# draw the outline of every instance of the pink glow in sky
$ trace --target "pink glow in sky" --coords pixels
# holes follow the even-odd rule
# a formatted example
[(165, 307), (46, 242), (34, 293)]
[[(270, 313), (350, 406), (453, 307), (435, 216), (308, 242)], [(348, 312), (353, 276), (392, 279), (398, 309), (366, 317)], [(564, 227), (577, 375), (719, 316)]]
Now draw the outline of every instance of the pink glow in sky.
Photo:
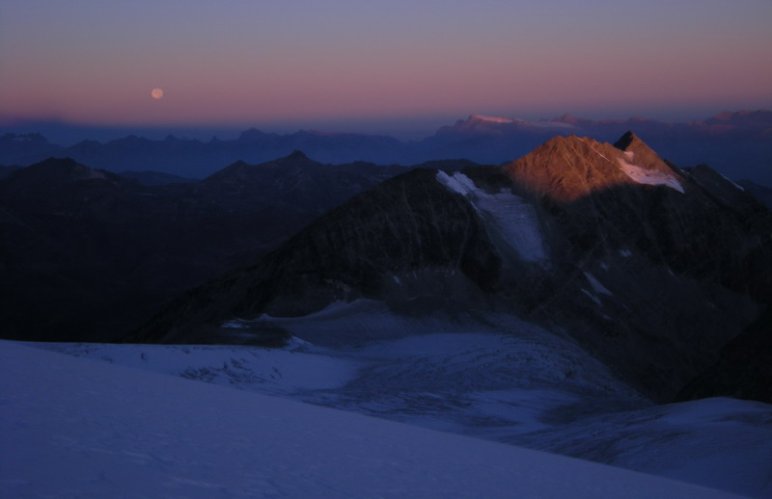
[[(655, 117), (684, 111), (772, 107), (772, 2), (767, 0), (529, 1), (393, 0), (389, 1), (327, 0), (204, 1), (136, 0), (132, 2), (5, 0), (0, 8), (0, 118), (51, 119), (100, 124), (241, 123), (441, 116), (456, 117), (479, 111), (514, 116), (570, 112), (588, 115), (641, 114)], [(163, 100), (149, 97), (153, 88), (163, 88)]]

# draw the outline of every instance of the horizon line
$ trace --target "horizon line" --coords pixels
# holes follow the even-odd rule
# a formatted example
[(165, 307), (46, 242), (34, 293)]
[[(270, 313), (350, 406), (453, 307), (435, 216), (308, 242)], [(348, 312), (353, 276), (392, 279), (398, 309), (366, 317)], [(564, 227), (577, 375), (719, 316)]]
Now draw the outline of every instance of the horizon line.
[[(95, 123), (71, 121), (57, 118), (44, 119), (9, 117), (0, 119), (0, 133), (21, 135), (28, 134), (38, 134), (54, 145), (72, 145), (85, 141), (107, 142), (133, 136), (150, 140), (164, 140), (170, 138), (181, 140), (197, 140), (203, 142), (217, 140), (234, 140), (244, 133), (251, 131), (283, 136), (301, 133), (310, 133), (332, 135), (351, 135), (388, 137), (402, 141), (421, 140), (431, 136), (441, 129), (476, 118), (505, 119), (515, 123), (536, 123), (565, 122), (567, 118), (602, 124), (621, 124), (638, 121), (662, 124), (693, 124), (726, 115), (739, 115), (757, 113), (772, 113), (772, 107), (766, 108), (727, 109), (699, 117), (671, 120), (652, 118), (639, 114), (632, 114), (625, 117), (589, 118), (577, 113), (567, 112), (548, 118), (522, 118), (504, 113), (494, 113), (472, 112), (460, 118), (427, 117), (370, 119), (293, 120), (291, 122), (253, 122), (147, 123)], [(390, 124), (403, 123), (402, 131), (382, 130)], [(99, 135), (101, 131), (102, 138), (87, 137), (78, 139), (73, 137), (93, 133)], [(421, 128), (410, 131), (403, 130), (410, 125)], [(73, 136), (66, 140), (61, 139), (66, 135)]]

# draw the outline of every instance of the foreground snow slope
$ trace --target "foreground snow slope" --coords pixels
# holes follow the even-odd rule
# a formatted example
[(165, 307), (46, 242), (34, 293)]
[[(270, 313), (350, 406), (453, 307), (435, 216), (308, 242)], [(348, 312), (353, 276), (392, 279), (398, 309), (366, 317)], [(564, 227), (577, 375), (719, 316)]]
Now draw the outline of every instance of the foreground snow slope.
[(4, 341), (0, 345), (0, 494), (5, 497), (426, 497), (729, 497), (726, 493), (572, 459), (413, 427), (271, 397), (66, 356)]
[[(78, 344), (28, 343), (30, 347), (47, 349), (79, 357), (273, 395), (406, 423), (575, 457), (755, 497), (772, 497), (772, 405), (733, 399), (711, 399), (656, 406), (613, 378), (607, 369), (569, 341), (523, 326), (517, 336), (488, 333), (447, 333), (425, 334), (369, 343), (361, 347), (334, 349), (295, 340), (285, 349), (232, 346)], [(297, 318), (295, 325), (314, 336), (313, 327), (325, 329), (333, 324), (312, 324)]]

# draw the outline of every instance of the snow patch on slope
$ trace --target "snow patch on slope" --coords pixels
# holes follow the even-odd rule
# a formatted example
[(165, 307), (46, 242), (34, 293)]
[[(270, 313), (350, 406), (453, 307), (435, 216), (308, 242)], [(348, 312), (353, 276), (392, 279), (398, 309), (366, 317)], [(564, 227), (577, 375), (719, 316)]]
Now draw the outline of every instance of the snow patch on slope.
[(625, 174), (636, 183), (655, 186), (660, 185), (668, 187), (681, 193), (685, 192), (683, 187), (677, 179), (671, 175), (659, 171), (646, 169), (632, 163), (635, 154), (631, 151), (625, 151), (623, 154), (626, 158), (617, 158), (620, 167)]
[(596, 154), (600, 157), (609, 162), (611, 162), (610, 161), (607, 156), (606, 156), (596, 149), (593, 144), (596, 141), (585, 139), (587, 138), (580, 138), (578, 139), (588, 145), (589, 148)]
[(478, 190), (473, 181), (467, 176), (457, 172), (452, 175), (449, 175), (445, 172), (441, 170), (437, 172), (436, 179), (450, 191), (466, 197)]
[(585, 295), (597, 305), (602, 307), (602, 303), (601, 301), (597, 296), (583, 288), (580, 288), (581, 292)]
[(745, 188), (744, 188), (733, 181), (731, 179), (720, 173), (719, 174), (722, 178), (728, 182), (737, 189), (741, 191), (745, 191)]
[(520, 197), (507, 190), (494, 194), (490, 194), (477, 187), (469, 177), (459, 172), (450, 175), (439, 170), (435, 178), (450, 191), (461, 195), (467, 198), (483, 219), (489, 221), (502, 237), (506, 243), (513, 247), (523, 260), (531, 262), (544, 262), (548, 258), (535, 209)]
[(584, 275), (585, 277), (593, 289), (595, 293), (611, 296), (613, 294), (589, 272), (584, 271)]

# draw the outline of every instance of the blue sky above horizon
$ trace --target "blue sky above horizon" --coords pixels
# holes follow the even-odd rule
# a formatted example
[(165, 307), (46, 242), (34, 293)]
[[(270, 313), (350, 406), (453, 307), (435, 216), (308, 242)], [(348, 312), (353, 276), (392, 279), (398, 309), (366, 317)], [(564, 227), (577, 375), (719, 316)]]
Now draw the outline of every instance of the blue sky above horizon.
[[(136, 0), (130, 2), (5, 0), (0, 8), (0, 120), (71, 123), (88, 126), (235, 129), (253, 126), (278, 130), (306, 127), (417, 135), (475, 112), (525, 118), (547, 118), (568, 112), (592, 118), (619, 118), (637, 115), (667, 120), (702, 118), (723, 110), (772, 108), (772, 3), (767, 0), (536, 1), (462, 0), (383, 1), (327, 0), (264, 1)], [(164, 88), (163, 99), (152, 99), (152, 88)]]

